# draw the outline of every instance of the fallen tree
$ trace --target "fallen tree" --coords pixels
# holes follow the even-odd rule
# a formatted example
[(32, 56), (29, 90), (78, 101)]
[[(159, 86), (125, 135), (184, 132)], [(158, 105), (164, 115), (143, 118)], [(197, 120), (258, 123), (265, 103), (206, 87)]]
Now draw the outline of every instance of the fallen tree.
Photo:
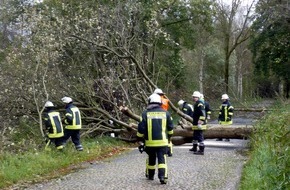
[[(243, 139), (248, 138), (251, 134), (254, 128), (250, 125), (233, 125), (229, 127), (227, 127), (219, 125), (208, 125), (208, 129), (204, 131), (204, 138), (207, 139), (223, 138), (238, 139)], [(190, 127), (186, 127), (185, 129), (176, 129), (174, 130), (174, 134), (172, 138), (172, 141), (174, 145), (180, 145), (186, 143), (191, 143), (192, 141), (193, 132)]]
[[(221, 125), (211, 124), (210, 123), (207, 130), (204, 130), (204, 139), (222, 138), (243, 139), (248, 137), (251, 133), (253, 128), (251, 125), (234, 125), (226, 127)], [(192, 118), (185, 114), (184, 114), (179, 110), (177, 110), (177, 112), (180, 116), (184, 116), (177, 126), (175, 127), (174, 132), (172, 139), (172, 143), (175, 145), (179, 145), (192, 142), (193, 132), (191, 128), (191, 126)], [(135, 114), (127, 107), (120, 107), (120, 111), (127, 116), (135, 120), (136, 121), (140, 122), (141, 117)], [(137, 128), (137, 124), (131, 124), (132, 129), (133, 128)], [(132, 141), (137, 140), (136, 138), (133, 138)]]

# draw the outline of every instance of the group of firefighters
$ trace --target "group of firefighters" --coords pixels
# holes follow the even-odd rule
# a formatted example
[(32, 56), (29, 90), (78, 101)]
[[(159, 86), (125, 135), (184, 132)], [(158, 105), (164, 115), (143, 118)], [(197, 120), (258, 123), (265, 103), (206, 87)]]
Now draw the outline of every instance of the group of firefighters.
[[(161, 184), (166, 184), (168, 177), (166, 157), (168, 156), (172, 156), (172, 144), (171, 139), (174, 127), (171, 115), (168, 111), (169, 105), (169, 101), (161, 89), (157, 88), (152, 95), (149, 96), (147, 109), (142, 112), (142, 119), (138, 126), (137, 136), (139, 143), (139, 150), (142, 154), (144, 150), (148, 155), (146, 162), (146, 178), (150, 180), (154, 180), (156, 160), (158, 160), (158, 177)], [(45, 102), (44, 118), (44, 122), (48, 139), (46, 148), (53, 142), (57, 150), (62, 150), (70, 136), (75, 146), (76, 150), (81, 151), (83, 150), (80, 140), (80, 130), (82, 126), (81, 119), (81, 115), (79, 110), (73, 103), (72, 97), (64, 97), (60, 100), (65, 104), (65, 115), (63, 119), (61, 119), (60, 113), (56, 110), (54, 104), (50, 101)], [(198, 155), (204, 155), (204, 151), (205, 147), (204, 143), (203, 130), (205, 130), (207, 121), (210, 118), (211, 110), (208, 103), (204, 99), (204, 95), (197, 91), (194, 91), (192, 97), (193, 97), (194, 105), (192, 105), (183, 100), (178, 101), (178, 105), (182, 112), (190, 116), (193, 120), (192, 124), (193, 136), (193, 147), (189, 150)], [(221, 125), (228, 125), (232, 124), (233, 108), (229, 101), (229, 96), (223, 93), (218, 120)]]
[[(46, 142), (46, 149), (49, 150), (49, 144), (54, 143), (57, 150), (63, 150), (64, 146), (66, 142), (70, 137), (75, 146), (76, 150), (81, 151), (83, 150), (80, 140), (80, 130), (82, 126), (80, 110), (73, 104), (72, 98), (68, 97), (64, 97), (60, 100), (65, 104), (65, 116), (62, 120), (60, 114), (56, 109), (54, 105), (51, 101), (47, 101), (44, 106), (45, 107), (44, 114), (44, 118), (43, 116), (45, 126)], [(62, 126), (65, 125), (65, 127)]]
[[(142, 154), (143, 150), (148, 154), (148, 158), (146, 160), (146, 169), (145, 173), (148, 180), (154, 180), (156, 160), (158, 160), (158, 177), (161, 184), (166, 184), (168, 178), (166, 156), (172, 156), (172, 145), (171, 138), (173, 134), (173, 124), (171, 115), (168, 111), (169, 105), (169, 101), (161, 89), (157, 88), (154, 92), (148, 99), (148, 105), (146, 109), (142, 114), (142, 119), (138, 126), (137, 136), (139, 143), (139, 150)], [(206, 128), (207, 119), (210, 119), (211, 110), (209, 104), (204, 100), (204, 96), (198, 91), (193, 91), (192, 97), (195, 105), (188, 104), (185, 100), (181, 100), (177, 103), (182, 112), (192, 117), (193, 143), (193, 147), (189, 150), (198, 155), (204, 155), (204, 149), (205, 149), (203, 132)], [(234, 110), (229, 101), (229, 96), (226, 94), (222, 94), (222, 103), (220, 107), (218, 120), (220, 125), (231, 125), (232, 123), (233, 110)], [(221, 138), (216, 140), (222, 140)]]

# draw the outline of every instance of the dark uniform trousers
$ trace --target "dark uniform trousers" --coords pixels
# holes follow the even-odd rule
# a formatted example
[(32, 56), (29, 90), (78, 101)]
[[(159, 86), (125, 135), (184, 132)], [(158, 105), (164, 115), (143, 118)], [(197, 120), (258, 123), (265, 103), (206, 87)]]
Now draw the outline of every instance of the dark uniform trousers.
[(200, 142), (199, 143), (204, 141), (203, 132), (203, 130), (194, 130), (193, 133), (193, 140), (198, 141), (196, 142)]
[(65, 144), (67, 140), (71, 137), (72, 141), (76, 147), (77, 147), (81, 145), (80, 140), (80, 130), (76, 130), (66, 129), (64, 131), (64, 135), (62, 139), (63, 143), (64, 144)]
[(158, 164), (158, 178), (163, 177), (166, 179), (168, 178), (167, 169), (166, 155), (164, 154), (167, 154), (168, 147), (166, 146), (164, 147), (146, 147), (146, 153), (148, 154), (148, 158), (146, 161), (146, 176), (149, 176), (147, 177), (151, 178), (153, 177), (155, 173), (156, 162), (156, 158), (157, 156)]

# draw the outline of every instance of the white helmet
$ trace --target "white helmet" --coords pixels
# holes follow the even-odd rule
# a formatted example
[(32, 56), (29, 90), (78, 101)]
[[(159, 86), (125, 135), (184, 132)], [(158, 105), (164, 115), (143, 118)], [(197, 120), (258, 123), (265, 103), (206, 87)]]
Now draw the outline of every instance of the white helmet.
[(227, 94), (223, 94), (221, 99), (223, 100), (224, 99), (229, 99), (229, 96)]
[(161, 98), (158, 94), (154, 93), (153, 94), (149, 96), (149, 103), (156, 103), (161, 104)]
[(54, 107), (54, 105), (51, 101), (47, 101), (44, 106), (47, 107)]
[(202, 94), (200, 94), (200, 99), (204, 99), (204, 95)]
[(185, 101), (183, 100), (179, 100), (178, 103), (179, 106), (182, 107)]
[(197, 97), (200, 98), (201, 96), (200, 92), (198, 91), (194, 91), (192, 95), (193, 97)]
[(68, 103), (72, 102), (72, 98), (68, 97), (63, 97), (61, 100), (63, 101), (61, 102)]
[(160, 89), (158, 88), (154, 90), (155, 95), (156, 94), (163, 95), (165, 93)]

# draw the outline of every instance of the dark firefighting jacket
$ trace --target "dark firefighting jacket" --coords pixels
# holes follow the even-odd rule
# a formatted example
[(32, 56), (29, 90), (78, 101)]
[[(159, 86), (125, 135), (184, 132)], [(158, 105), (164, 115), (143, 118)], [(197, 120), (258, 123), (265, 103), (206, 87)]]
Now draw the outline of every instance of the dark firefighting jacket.
[(168, 146), (168, 141), (172, 135), (173, 133), (173, 124), (172, 119), (170, 113), (161, 108), (160, 105), (156, 104), (149, 104), (149, 105), (146, 110), (142, 113), (142, 119), (140, 123), (138, 124), (138, 128), (137, 137), (140, 139), (144, 138), (145, 142), (145, 146), (148, 147), (159, 147)]

